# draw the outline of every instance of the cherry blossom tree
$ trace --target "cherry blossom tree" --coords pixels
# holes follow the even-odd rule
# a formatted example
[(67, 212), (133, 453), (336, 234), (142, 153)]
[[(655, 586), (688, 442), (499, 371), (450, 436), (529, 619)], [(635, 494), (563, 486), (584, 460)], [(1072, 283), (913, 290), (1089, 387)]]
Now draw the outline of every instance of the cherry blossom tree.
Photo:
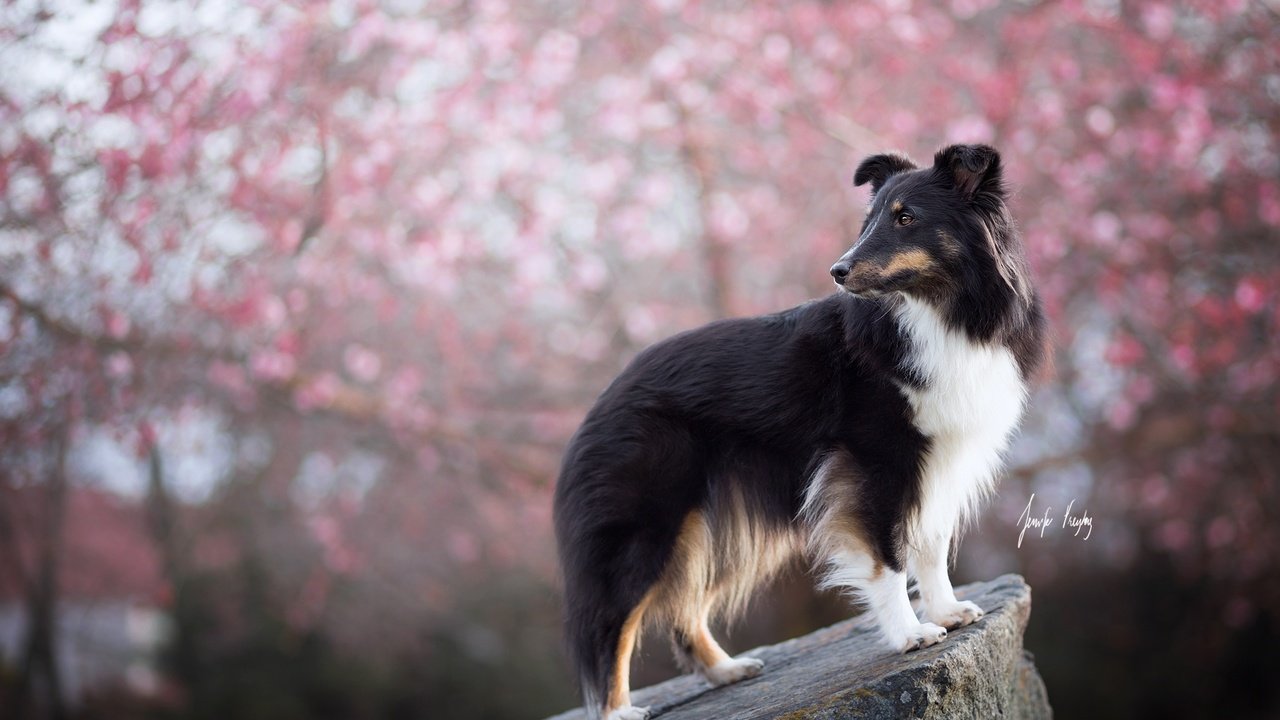
[[(548, 499), (560, 449), (594, 396), (644, 344), (716, 317), (771, 311), (829, 291), (826, 268), (856, 233), (866, 195), (849, 184), (860, 157), (894, 147), (924, 159), (946, 141), (991, 141), (1006, 153), (1020, 223), (1056, 332), (1057, 361), (1014, 459), (1011, 488), (1079, 490), (1108, 527), (1077, 562), (1123, 568), (1158, 556), (1189, 582), (1215, 580), (1203, 602), (1239, 628), (1277, 608), (1277, 335), (1280, 19), (1267, 2), (948, 1), (761, 4), (710, 2), (476, 3), (30, 0), (0, 7), (0, 143), (0, 470), (5, 494), (40, 489), (57, 517), (64, 455), (100, 436), (129, 453), (134, 493), (149, 498), (154, 536), (179, 615), (207, 574), (256, 567), (247, 586), (290, 627), (363, 654), (408, 657), (426, 634), (444, 633), (497, 576), (516, 574), (545, 589), (554, 582)], [(484, 632), (459, 632), (445, 645), (485, 650)], [(34, 584), (41, 554), (21, 551), (14, 565)], [(1013, 492), (992, 513), (1004, 522), (1026, 501)], [(32, 613), (56, 606), (56, 591), (32, 594)], [(55, 560), (57, 538), (23, 537)], [(88, 466), (74, 482), (119, 482)], [(1016, 555), (1032, 575), (1054, 558)], [(188, 661), (209, 649), (190, 637)]]

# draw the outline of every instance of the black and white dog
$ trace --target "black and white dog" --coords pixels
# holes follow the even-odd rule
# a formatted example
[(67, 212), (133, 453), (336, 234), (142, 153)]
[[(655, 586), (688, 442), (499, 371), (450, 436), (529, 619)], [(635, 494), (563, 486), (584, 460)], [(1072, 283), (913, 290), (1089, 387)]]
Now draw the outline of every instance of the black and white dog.
[[(798, 555), (808, 555), (827, 587), (847, 588), (866, 604), (890, 646), (903, 652), (939, 643), (950, 629), (979, 620), (982, 609), (955, 597), (948, 575), (949, 550), (992, 486), (1044, 352), (1044, 318), (1006, 202), (1000, 156), (991, 146), (955, 145), (939, 151), (928, 169), (894, 153), (867, 157), (856, 170), (854, 185), (870, 184), (874, 195), (859, 238), (829, 271), (842, 292), (777, 314), (721, 321), (674, 336), (643, 351), (597, 400), (567, 449), (555, 496), (555, 523), (564, 577), (568, 644), (589, 711), (613, 720), (646, 718), (648, 711), (629, 704), (629, 663), (643, 621), (669, 624), (678, 658), (713, 684), (731, 683), (761, 673), (761, 660), (728, 657), (708, 631), (708, 618), (740, 611), (754, 589)], [(924, 621), (917, 618), (907, 595), (911, 579), (918, 583)]]

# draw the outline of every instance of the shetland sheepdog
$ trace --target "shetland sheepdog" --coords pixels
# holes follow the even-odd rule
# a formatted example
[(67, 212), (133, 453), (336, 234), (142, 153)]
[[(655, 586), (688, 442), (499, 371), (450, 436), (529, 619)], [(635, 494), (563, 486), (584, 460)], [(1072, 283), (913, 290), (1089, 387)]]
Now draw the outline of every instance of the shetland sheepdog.
[[(555, 493), (555, 526), (564, 581), (567, 645), (591, 716), (613, 720), (647, 719), (648, 711), (629, 703), (629, 665), (638, 634), (647, 621), (667, 626), (681, 664), (718, 686), (758, 675), (764, 663), (751, 657), (730, 658), (709, 632), (710, 620), (740, 612), (754, 590), (798, 556), (809, 559), (823, 587), (844, 588), (867, 607), (891, 649), (904, 652), (942, 642), (949, 629), (976, 622), (984, 613), (976, 604), (956, 599), (947, 571), (954, 542), (992, 487), (1044, 352), (1044, 317), (1009, 210), (999, 153), (984, 144), (944, 147), (924, 169), (901, 154), (876, 154), (859, 163), (853, 184), (871, 184), (871, 202), (857, 242), (829, 269), (839, 292), (769, 316), (719, 321), (669, 338), (642, 351), (600, 396), (567, 448)], [(918, 587), (922, 617), (917, 617), (907, 594), (912, 581)]]

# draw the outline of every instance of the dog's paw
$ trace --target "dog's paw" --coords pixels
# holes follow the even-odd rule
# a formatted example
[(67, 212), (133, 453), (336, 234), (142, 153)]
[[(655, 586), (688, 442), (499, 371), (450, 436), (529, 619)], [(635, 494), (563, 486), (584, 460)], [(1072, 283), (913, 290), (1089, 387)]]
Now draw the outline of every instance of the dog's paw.
[(703, 673), (704, 677), (712, 684), (716, 686), (726, 685), (757, 676), (761, 673), (764, 665), (763, 661), (755, 658), (746, 657), (726, 660), (706, 669)]
[(908, 652), (937, 644), (947, 637), (947, 630), (940, 626), (926, 621), (907, 631), (904, 638), (899, 638), (895, 644), (901, 652)]
[(984, 617), (984, 611), (975, 603), (968, 601), (955, 601), (957, 602), (943, 604), (935, 608), (930, 608), (926, 614), (927, 619), (932, 623), (951, 629), (971, 624)]
[(628, 705), (622, 707), (616, 708), (607, 715), (606, 720), (647, 720), (650, 716), (650, 710), (646, 707), (637, 707)]

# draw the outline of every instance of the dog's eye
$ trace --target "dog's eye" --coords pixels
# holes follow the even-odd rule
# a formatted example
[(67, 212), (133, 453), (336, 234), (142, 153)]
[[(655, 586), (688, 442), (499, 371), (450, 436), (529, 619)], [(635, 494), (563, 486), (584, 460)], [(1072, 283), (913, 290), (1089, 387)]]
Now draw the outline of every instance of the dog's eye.
[(896, 224), (900, 226), (906, 226), (912, 224), (915, 219), (913, 216), (905, 212), (900, 212), (896, 217)]

